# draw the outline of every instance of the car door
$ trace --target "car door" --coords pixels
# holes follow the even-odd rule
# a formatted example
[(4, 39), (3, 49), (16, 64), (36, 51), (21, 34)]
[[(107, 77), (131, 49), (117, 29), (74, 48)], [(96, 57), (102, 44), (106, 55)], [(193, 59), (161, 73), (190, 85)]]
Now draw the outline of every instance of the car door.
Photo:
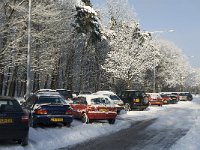
[(83, 97), (80, 97), (73, 99), (73, 104), (71, 104), (71, 106), (73, 110), (73, 116), (76, 118), (81, 118), (82, 117), (82, 113), (85, 112), (86, 112), (87, 106), (86, 99)]

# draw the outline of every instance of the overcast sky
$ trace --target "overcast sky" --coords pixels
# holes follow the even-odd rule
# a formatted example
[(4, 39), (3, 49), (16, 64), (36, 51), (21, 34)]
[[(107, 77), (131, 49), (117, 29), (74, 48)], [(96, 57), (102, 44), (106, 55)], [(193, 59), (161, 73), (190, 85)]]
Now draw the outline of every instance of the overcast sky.
[[(200, 67), (200, 53), (199, 49), (200, 39), (199, 37), (200, 33), (200, 0), (129, 0), (130, 5), (133, 7), (137, 15), (136, 17), (140, 24), (141, 30), (154, 31), (160, 30), (165, 32), (157, 36), (163, 37), (167, 40), (174, 42), (178, 47), (182, 49), (183, 53), (189, 57), (190, 62), (193, 67)], [(92, 0), (93, 4), (96, 5), (96, 3), (102, 3), (106, 0)], [(172, 29), (175, 31), (169, 33), (167, 31)]]

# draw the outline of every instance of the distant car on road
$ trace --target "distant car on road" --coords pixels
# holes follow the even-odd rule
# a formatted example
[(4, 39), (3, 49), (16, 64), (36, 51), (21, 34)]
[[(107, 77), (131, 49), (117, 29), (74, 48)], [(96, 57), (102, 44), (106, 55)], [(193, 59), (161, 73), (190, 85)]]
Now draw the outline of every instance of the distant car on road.
[(29, 120), (28, 113), (24, 110), (22, 108), (19, 103), (15, 98), (0, 96), (0, 139), (3, 140), (15, 140), (20, 144), (24, 146), (28, 144), (29, 126)]
[(179, 100), (182, 101), (187, 101), (187, 95), (184, 93), (179, 93)]
[(109, 97), (102, 95), (93, 95), (89, 94), (91, 95), (80, 95), (73, 99), (73, 104), (71, 104), (71, 106), (73, 110), (73, 114), (74, 118), (78, 118), (83, 120), (81, 121), (84, 123), (89, 123), (94, 120), (109, 120), (107, 121), (111, 124), (114, 124), (117, 114), (115, 107), (114, 108), (110, 102)]
[(185, 92), (186, 96), (187, 96), (187, 100), (192, 101), (193, 99), (193, 97), (191, 93), (189, 92)]
[(36, 127), (40, 124), (44, 124), (46, 125), (62, 123), (64, 125), (69, 127), (71, 124), (71, 123), (73, 120), (71, 107), (66, 103), (64, 98), (60, 95), (58, 94), (45, 92), (43, 93), (39, 93), (31, 95), (27, 100), (22, 106), (28, 110), (30, 114), (29, 116), (30, 118), (30, 125), (35, 128)]
[(119, 95), (120, 98), (124, 103), (125, 110), (129, 111), (130, 110), (145, 110), (149, 105), (148, 97), (147, 97), (145, 92), (144, 91), (136, 90), (123, 90), (125, 91), (121, 91), (121, 93)]
[(161, 94), (161, 96), (163, 99), (163, 103), (166, 104), (174, 104), (178, 103), (179, 100), (178, 99), (177, 95), (169, 94)]

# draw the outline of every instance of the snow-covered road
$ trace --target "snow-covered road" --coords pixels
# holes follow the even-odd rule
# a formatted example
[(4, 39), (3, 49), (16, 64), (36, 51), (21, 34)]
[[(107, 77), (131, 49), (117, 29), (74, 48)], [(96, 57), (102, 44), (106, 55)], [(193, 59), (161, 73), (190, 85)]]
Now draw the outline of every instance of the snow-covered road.
[[(135, 123), (139, 121), (150, 120), (156, 118), (156, 121), (151, 124), (145, 131), (157, 132), (158, 134), (160, 133), (156, 131), (163, 131), (163, 133), (160, 137), (158, 136), (154, 136), (152, 145), (147, 139), (145, 142), (150, 143), (142, 147), (143, 149), (152, 148), (165, 148), (169, 149), (171, 146), (171, 150), (186, 150), (190, 149), (193, 150), (197, 150), (200, 148), (200, 144), (198, 144), (200, 131), (200, 120), (199, 116), (200, 110), (200, 98), (196, 96), (192, 102), (182, 102), (182, 101), (177, 104), (165, 105), (162, 107), (152, 106), (146, 111), (132, 111), (119, 115), (117, 120), (115, 124), (111, 125), (106, 122), (98, 122), (90, 124), (83, 124), (77, 120), (73, 120), (72, 127), (68, 128), (64, 127), (60, 128), (59, 127), (53, 128), (38, 128), (36, 129), (30, 128), (29, 145), (25, 147), (23, 147), (13, 143), (0, 143), (0, 150), (40, 150), (45, 149), (52, 150), (70, 146), (96, 138), (96, 137), (108, 135), (130, 127)], [(162, 140), (167, 142), (168, 138), (174, 138), (177, 137), (172, 134), (175, 133), (179, 137), (175, 139), (171, 144), (169, 139), (168, 146), (162, 144)], [(156, 144), (156, 140), (160, 140), (161, 142)], [(164, 131), (168, 131), (165, 134)]]

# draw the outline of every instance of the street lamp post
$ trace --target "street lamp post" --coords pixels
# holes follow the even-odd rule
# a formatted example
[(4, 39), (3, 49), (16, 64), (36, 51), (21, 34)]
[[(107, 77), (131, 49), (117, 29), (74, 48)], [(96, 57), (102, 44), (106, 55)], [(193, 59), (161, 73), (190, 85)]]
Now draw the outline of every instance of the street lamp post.
[[(153, 51), (153, 91), (155, 94), (156, 90), (156, 64), (155, 55), (155, 51)], [(162, 33), (169, 32), (173, 32), (175, 31), (171, 29), (171, 30), (164, 31), (160, 30), (151, 32), (148, 33), (152, 34)], [(151, 45), (154, 50), (156, 48), (152, 45)]]
[(29, 0), (29, 7), (28, 22), (28, 43), (27, 58), (27, 76), (26, 91), (26, 98), (30, 96), (31, 86), (31, 49), (30, 51), (31, 43), (31, 0)]

